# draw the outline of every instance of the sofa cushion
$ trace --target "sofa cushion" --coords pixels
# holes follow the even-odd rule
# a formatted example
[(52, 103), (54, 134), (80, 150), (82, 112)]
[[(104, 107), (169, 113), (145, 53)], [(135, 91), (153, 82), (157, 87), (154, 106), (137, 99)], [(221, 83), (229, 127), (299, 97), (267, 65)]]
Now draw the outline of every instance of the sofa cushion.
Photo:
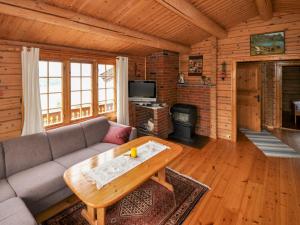
[(66, 168), (68, 168), (72, 166), (77, 163), (78, 163), (98, 154), (99, 154), (97, 151), (90, 148), (85, 148), (87, 149), (80, 150), (67, 155), (63, 156), (59, 158), (55, 159), (56, 162), (60, 164)]
[(65, 168), (59, 164), (53, 161), (51, 161), (40, 165), (30, 169), (22, 171), (12, 176), (8, 177), (8, 181), (16, 193), (18, 197), (20, 197), (24, 200), (26, 204), (30, 204), (43, 198), (65, 187), (65, 184), (63, 179), (63, 175)]
[(71, 125), (51, 130), (47, 132), (51, 148), (52, 154), (54, 159), (56, 159), (67, 154), (71, 153), (84, 148), (86, 147), (84, 133), (82, 127), (78, 124), (74, 124), (76, 125)]
[(0, 224), (3, 225), (35, 225), (37, 224), (33, 217), (27, 208), (24, 203), (20, 198), (15, 197), (7, 200), (1, 203), (0, 204)]
[(110, 126), (108, 121), (107, 118), (103, 117), (98, 117), (100, 118), (95, 118), (81, 123), (82, 128), (83, 128), (88, 147), (94, 144), (101, 142), (104, 137), (108, 131), (109, 127)]
[(109, 143), (98, 143), (100, 144), (96, 144), (90, 147), (91, 149), (95, 150), (99, 153), (102, 153), (107, 151), (113, 148), (118, 147), (118, 145)]
[(15, 197), (16, 197), (16, 195), (13, 189), (12, 188), (5, 179), (1, 179), (3, 180), (0, 180), (0, 202), (2, 202), (10, 198)]
[(32, 135), (24, 136), (9, 140), (3, 142), (4, 154), (5, 156), (6, 174), (7, 177), (12, 175), (20, 171), (22, 171), (52, 160), (52, 158), (48, 140), (45, 133), (38, 133)]
[(2, 145), (2, 143), (0, 143), (0, 179), (6, 178), (5, 177), (5, 164), (4, 157), (4, 153)]
[[(129, 137), (129, 141), (130, 141), (136, 138), (137, 136), (137, 131), (135, 127), (131, 127), (131, 132)], [(126, 128), (127, 126), (127, 128), (131, 126), (129, 126), (121, 124), (111, 121), (109, 121), (110, 126), (115, 127), (122, 127)]]
[(118, 144), (116, 145), (121, 145), (129, 141), (129, 137), (131, 133), (132, 128), (130, 127), (129, 127), (111, 126), (110, 127), (106, 135), (103, 140), (103, 142), (107, 143)]

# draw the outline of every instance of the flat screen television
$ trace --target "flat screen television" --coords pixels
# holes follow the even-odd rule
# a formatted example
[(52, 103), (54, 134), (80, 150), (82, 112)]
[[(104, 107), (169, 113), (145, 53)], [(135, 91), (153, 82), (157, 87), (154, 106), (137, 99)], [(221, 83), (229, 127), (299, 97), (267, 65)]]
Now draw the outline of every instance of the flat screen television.
[(129, 99), (130, 101), (141, 102), (156, 102), (156, 81), (146, 80), (130, 80), (128, 83), (128, 89)]

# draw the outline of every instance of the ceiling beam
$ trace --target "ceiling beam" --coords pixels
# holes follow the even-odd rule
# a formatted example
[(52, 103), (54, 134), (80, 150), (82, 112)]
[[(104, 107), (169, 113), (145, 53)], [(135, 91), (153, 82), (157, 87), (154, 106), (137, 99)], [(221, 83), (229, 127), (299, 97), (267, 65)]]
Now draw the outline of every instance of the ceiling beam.
[(180, 16), (189, 21), (198, 27), (204, 30), (210, 34), (218, 38), (224, 38), (228, 35), (225, 29), (208, 17), (201, 12), (193, 5), (185, 0), (155, 0), (159, 3), (175, 13)]
[(271, 0), (256, 0), (256, 4), (259, 14), (261, 18), (262, 19), (266, 21), (266, 20), (270, 20), (273, 16), (273, 13)]
[[(30, 0), (0, 0), (0, 13), (2, 14), (19, 17), (26, 19), (67, 28), (87, 33), (116, 39), (130, 43), (143, 45), (155, 48), (173, 51), (177, 52), (186, 53), (190, 51), (190, 46), (188, 46), (174, 42), (158, 37), (133, 30), (102, 20), (87, 16), (68, 10), (67, 10), (36, 1)], [(57, 35), (64, 35), (62, 34), (54, 34)]]

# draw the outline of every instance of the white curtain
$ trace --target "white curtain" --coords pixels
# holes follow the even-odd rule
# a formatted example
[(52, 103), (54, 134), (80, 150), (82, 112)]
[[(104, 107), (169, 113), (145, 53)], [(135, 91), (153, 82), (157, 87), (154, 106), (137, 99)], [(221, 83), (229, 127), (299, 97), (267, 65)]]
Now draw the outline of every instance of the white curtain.
[(42, 114), (41, 109), (40, 95), (39, 82), (39, 70), (38, 72), (39, 64), (39, 48), (31, 48), (23, 47), (21, 56), (22, 64), (22, 84), (23, 90), (24, 120), (22, 135), (27, 135), (36, 133), (44, 131), (43, 124)]
[(117, 122), (121, 124), (128, 125), (129, 125), (129, 119), (128, 98), (128, 59), (127, 57), (123, 57), (119, 56), (121, 57), (117, 57), (116, 65), (117, 77)]

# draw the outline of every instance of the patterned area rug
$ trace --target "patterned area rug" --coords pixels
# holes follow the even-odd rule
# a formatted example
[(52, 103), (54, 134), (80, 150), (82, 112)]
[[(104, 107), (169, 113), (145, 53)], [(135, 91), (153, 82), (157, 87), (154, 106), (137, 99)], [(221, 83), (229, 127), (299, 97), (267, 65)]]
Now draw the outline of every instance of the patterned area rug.
[(247, 129), (240, 128), (240, 131), (245, 134), (247, 138), (255, 144), (266, 156), (273, 157), (295, 158), (300, 158), (300, 153), (297, 152), (293, 149), (287, 145), (283, 143), (276, 137), (267, 131), (265, 130), (258, 132), (251, 131)]
[[(152, 180), (149, 180), (137, 189), (115, 204), (107, 209), (106, 220), (106, 225), (178, 225), (182, 223), (197, 203), (209, 189), (208, 187), (190, 178), (186, 177), (167, 168), (166, 173), (168, 182), (172, 184), (174, 188), (174, 193)], [(81, 215), (81, 210), (86, 206), (81, 202), (67, 209), (44, 222), (42, 225), (89, 225)]]

